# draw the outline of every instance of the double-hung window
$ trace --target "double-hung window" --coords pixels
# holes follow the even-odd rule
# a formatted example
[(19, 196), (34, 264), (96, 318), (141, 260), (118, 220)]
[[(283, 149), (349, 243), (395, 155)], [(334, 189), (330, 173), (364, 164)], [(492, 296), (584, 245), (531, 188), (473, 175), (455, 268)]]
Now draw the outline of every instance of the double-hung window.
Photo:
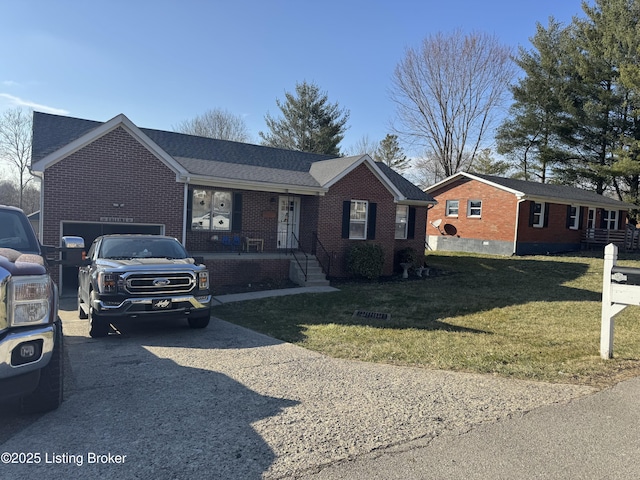
[(232, 196), (231, 192), (194, 189), (192, 201), (192, 215), (191, 222), (192, 230), (219, 231), (230, 231), (231, 227), (232, 201)]
[(408, 226), (409, 216), (409, 207), (405, 205), (397, 205), (396, 208), (395, 233), (395, 239), (407, 239)]
[(532, 221), (531, 225), (534, 227), (540, 228), (544, 227), (544, 220), (546, 203), (542, 203), (534, 202), (532, 209)]
[(467, 215), (469, 217), (477, 218), (481, 218), (482, 208), (482, 201), (480, 200), (469, 200), (468, 202)]
[(567, 221), (567, 225), (569, 229), (576, 230), (579, 228), (580, 214), (580, 207), (572, 205), (570, 205), (567, 210), (567, 214), (568, 216)]
[(618, 210), (603, 210), (603, 220), (604, 228), (608, 230), (616, 230), (618, 227)]
[(458, 216), (459, 208), (459, 200), (446, 200), (446, 216), (451, 217), (456, 217)]
[(368, 202), (360, 200), (352, 200), (350, 209), (349, 236), (350, 239), (366, 239), (367, 227), (367, 222)]

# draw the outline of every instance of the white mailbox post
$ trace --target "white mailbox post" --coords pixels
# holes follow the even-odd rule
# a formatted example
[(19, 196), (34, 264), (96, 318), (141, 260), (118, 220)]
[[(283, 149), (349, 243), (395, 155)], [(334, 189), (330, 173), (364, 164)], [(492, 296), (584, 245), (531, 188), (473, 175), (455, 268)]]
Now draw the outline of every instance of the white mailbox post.
[(618, 248), (615, 244), (610, 244), (605, 247), (604, 258), (602, 305), (600, 353), (602, 358), (607, 359), (613, 358), (614, 317), (629, 305), (640, 305), (640, 268), (623, 267), (617, 266)]

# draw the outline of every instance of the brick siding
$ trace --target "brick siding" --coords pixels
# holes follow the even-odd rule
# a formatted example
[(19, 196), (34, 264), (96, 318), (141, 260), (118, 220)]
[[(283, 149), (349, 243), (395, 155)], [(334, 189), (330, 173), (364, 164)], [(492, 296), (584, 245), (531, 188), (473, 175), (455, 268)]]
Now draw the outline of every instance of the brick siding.
[[(438, 229), (429, 223), (437, 220), (442, 220), (439, 230), (463, 238), (483, 240), (514, 241), (517, 199), (513, 194), (483, 183), (467, 179), (462, 179), (431, 193), (438, 203), (434, 208), (429, 210), (429, 222), (426, 227), (427, 235), (440, 235)], [(468, 200), (482, 200), (481, 218), (467, 217)], [(459, 200), (459, 211), (457, 217), (446, 216), (446, 200)]]
[[(101, 223), (101, 217), (113, 217), (131, 219), (137, 224), (164, 224), (166, 234), (180, 239), (182, 234), (183, 185), (175, 181), (175, 173), (135, 139), (123, 127), (118, 127), (81, 149), (75, 152), (46, 169), (43, 188), (43, 211), (41, 215), (43, 223), (43, 244), (60, 245), (61, 226), (64, 221)], [(113, 203), (125, 204), (114, 208)]]
[[(426, 215), (426, 207), (416, 207), (416, 235), (414, 239), (406, 240), (395, 240), (395, 229), (396, 205), (392, 194), (378, 179), (366, 164), (362, 164), (352, 172), (332, 186), (329, 191), (319, 202), (318, 227), (319, 237), (322, 243), (332, 255), (331, 277), (346, 277), (350, 275), (346, 265), (346, 256), (349, 249), (358, 242), (369, 241), (380, 245), (385, 253), (385, 261), (382, 275), (388, 276), (394, 274), (394, 257), (397, 250), (408, 247), (413, 247), (420, 253), (424, 253), (424, 230)], [(342, 238), (342, 217), (343, 201), (366, 200), (377, 205), (376, 231), (374, 240), (351, 240)]]
[[(184, 184), (176, 182), (175, 173), (120, 126), (47, 168), (44, 176), (43, 195), (43, 244), (59, 245), (62, 222), (85, 222), (99, 224), (104, 217), (132, 220), (122, 225), (139, 224), (164, 225), (166, 235), (182, 238), (184, 202)], [(349, 275), (346, 269), (346, 253), (351, 246), (362, 240), (341, 239), (343, 201), (366, 200), (377, 204), (376, 231), (374, 242), (381, 245), (385, 252), (384, 276), (394, 274), (394, 255), (401, 248), (412, 247), (420, 253), (424, 252), (424, 234), (426, 227), (426, 207), (416, 207), (415, 239), (394, 240), (396, 208), (393, 196), (366, 164), (362, 164), (330, 188), (325, 196), (300, 196), (300, 247), (307, 252), (311, 251), (313, 235), (316, 231), (322, 243), (333, 256), (331, 276), (344, 277)], [(212, 270), (212, 285), (217, 286), (252, 283), (258, 281), (288, 279), (289, 259), (242, 260), (226, 258), (205, 260)], [(278, 193), (237, 190), (232, 193), (242, 193), (242, 233), (255, 232), (257, 237), (265, 239), (264, 250), (277, 250)], [(191, 219), (187, 219), (186, 247), (192, 253), (213, 251), (212, 232), (190, 231)], [(94, 239), (87, 238), (87, 244)]]
[[(482, 182), (466, 178), (462, 178), (457, 181), (431, 192), (439, 204), (429, 211), (430, 222), (441, 219), (440, 231), (466, 239), (504, 241), (514, 241), (518, 203), (515, 195)], [(517, 241), (523, 243), (579, 244), (583, 230), (587, 228), (588, 209), (583, 207), (582, 218), (582, 230), (571, 229), (567, 228), (567, 204), (545, 203), (548, 210), (548, 225), (543, 228), (530, 226), (529, 221), (531, 201), (523, 201), (519, 208)], [(467, 216), (468, 200), (482, 200), (482, 218), (471, 218)], [(446, 200), (459, 200), (459, 212), (457, 217), (446, 217)], [(441, 235), (437, 228), (427, 223), (427, 235)], [(602, 209), (596, 209), (596, 228), (600, 228), (600, 220), (602, 216)], [(619, 222), (619, 228), (623, 228), (626, 220), (626, 212), (622, 212)]]

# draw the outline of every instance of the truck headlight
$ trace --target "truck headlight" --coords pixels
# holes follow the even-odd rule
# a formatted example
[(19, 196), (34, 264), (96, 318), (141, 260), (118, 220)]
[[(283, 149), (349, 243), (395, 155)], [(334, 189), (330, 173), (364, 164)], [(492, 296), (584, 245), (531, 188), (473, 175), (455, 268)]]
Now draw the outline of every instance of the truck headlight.
[(199, 289), (204, 290), (205, 290), (209, 288), (209, 278), (208, 271), (200, 271), (202, 272), (198, 272), (198, 285)]
[(49, 322), (50, 305), (49, 300), (51, 288), (51, 281), (49, 275), (39, 275), (37, 276), (29, 276), (13, 277), (9, 283), (8, 294), (8, 311), (9, 325), (14, 326), (24, 326), (38, 324), (45, 324)]
[(100, 293), (116, 293), (118, 289), (118, 276), (116, 273), (108, 272), (100, 272), (98, 276), (98, 288)]

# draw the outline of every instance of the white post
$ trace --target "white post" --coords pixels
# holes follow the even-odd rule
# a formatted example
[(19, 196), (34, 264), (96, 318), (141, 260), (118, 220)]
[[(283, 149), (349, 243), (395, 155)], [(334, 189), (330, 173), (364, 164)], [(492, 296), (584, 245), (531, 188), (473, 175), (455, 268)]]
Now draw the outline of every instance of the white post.
[(605, 247), (604, 254), (603, 288), (602, 299), (601, 332), (600, 352), (602, 359), (613, 359), (614, 318), (615, 314), (612, 308), (611, 282), (612, 268), (616, 265), (618, 253), (618, 248), (615, 244), (610, 244)]

